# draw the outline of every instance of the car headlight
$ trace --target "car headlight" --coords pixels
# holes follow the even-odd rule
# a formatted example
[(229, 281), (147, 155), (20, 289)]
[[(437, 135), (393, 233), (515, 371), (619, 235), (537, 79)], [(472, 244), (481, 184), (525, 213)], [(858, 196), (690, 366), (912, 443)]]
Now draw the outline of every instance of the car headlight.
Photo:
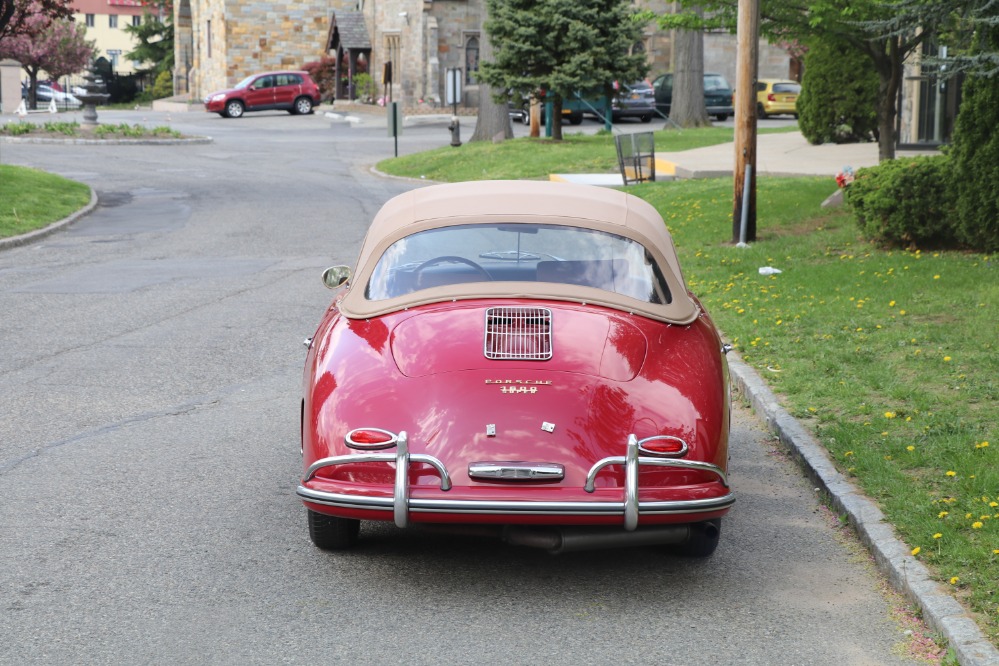
[(221, 101), (225, 98), (225, 94), (224, 93), (220, 93), (211, 96), (210, 101), (214, 102)]

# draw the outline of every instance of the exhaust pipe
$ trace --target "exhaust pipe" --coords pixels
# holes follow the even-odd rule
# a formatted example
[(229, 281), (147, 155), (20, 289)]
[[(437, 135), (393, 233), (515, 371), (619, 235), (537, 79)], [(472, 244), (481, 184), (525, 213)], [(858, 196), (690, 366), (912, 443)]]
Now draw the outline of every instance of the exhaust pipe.
[(524, 526), (512, 526), (503, 531), (503, 541), (510, 544), (543, 549), (553, 554), (611, 548), (677, 544), (685, 543), (691, 537), (691, 529), (689, 525), (664, 525), (638, 529), (634, 531), (625, 531), (614, 528), (567, 527), (550, 529)]

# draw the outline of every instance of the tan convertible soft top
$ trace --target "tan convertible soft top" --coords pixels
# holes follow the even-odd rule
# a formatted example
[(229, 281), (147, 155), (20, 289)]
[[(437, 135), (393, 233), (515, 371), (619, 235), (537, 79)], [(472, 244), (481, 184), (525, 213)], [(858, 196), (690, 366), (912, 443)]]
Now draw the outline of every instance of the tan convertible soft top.
[[(697, 305), (688, 295), (673, 243), (662, 218), (652, 206), (641, 199), (617, 190), (576, 184), (536, 181), (475, 181), (430, 186), (409, 191), (388, 201), (374, 218), (364, 239), (349, 289), (340, 303), (340, 311), (349, 318), (367, 318), (427, 303), (478, 298), (535, 298), (597, 304), (677, 324), (690, 324), (699, 314)], [(394, 298), (372, 301), (365, 298), (364, 289), (379, 258), (392, 243), (415, 232), (453, 225), (497, 222), (564, 225), (613, 233), (639, 242), (652, 254), (668, 284), (672, 297), (669, 304), (653, 304), (604, 290), (576, 285), (541, 282), (479, 282), (428, 288)]]

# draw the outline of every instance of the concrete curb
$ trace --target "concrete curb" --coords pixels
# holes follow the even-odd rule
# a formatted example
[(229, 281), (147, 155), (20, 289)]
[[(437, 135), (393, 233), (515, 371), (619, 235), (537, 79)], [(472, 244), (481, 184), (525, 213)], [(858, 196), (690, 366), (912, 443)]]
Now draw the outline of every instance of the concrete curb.
[(862, 542), (872, 554), (879, 569), (893, 585), (921, 609), (923, 618), (931, 628), (945, 638), (962, 666), (999, 666), (999, 651), (990, 642), (969, 614), (942, 585), (933, 580), (928, 569), (910, 553), (909, 548), (899, 539), (879, 508), (845, 477), (837, 471), (826, 451), (802, 425), (784, 409), (762, 378), (735, 353), (729, 353), (729, 364), (733, 386), (746, 397), (752, 408), (791, 453), (809, 478), (828, 496), (835, 511), (846, 516)]
[(96, 193), (91, 187), (90, 192), (90, 201), (86, 206), (67, 217), (41, 229), (16, 236), (5, 238), (0, 238), (0, 251), (22, 246), (44, 238), (68, 226), (89, 213), (97, 206), (98, 202)]
[(59, 144), (66, 145), (180, 145), (184, 144), (201, 145), (213, 143), (213, 139), (209, 137), (146, 139), (80, 139), (68, 138), (64, 139), (23, 136), (1, 136), (0, 141), (7, 143)]

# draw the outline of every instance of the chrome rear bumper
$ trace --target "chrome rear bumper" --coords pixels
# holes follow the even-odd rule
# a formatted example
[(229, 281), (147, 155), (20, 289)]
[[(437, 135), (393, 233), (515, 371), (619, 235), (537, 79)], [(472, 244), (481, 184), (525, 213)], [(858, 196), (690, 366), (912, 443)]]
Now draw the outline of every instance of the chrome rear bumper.
[[(691, 500), (639, 502), (638, 471), (641, 466), (668, 467), (704, 471), (716, 475), (724, 486), (728, 487), (727, 477), (719, 467), (708, 463), (639, 455), (640, 441), (633, 435), (629, 436), (626, 456), (609, 457), (598, 461), (589, 470), (584, 490), (592, 494), (597, 473), (607, 466), (621, 465), (625, 466), (625, 486), (622, 501), (508, 501), (410, 498), (409, 465), (414, 462), (427, 464), (434, 468), (441, 478), (440, 490), (447, 491), (451, 488), (450, 475), (442, 462), (428, 454), (409, 454), (406, 433), (402, 432), (397, 436), (396, 452), (351, 454), (320, 459), (307, 469), (296, 493), (305, 501), (333, 507), (391, 512), (396, 526), (407, 527), (410, 513), (441, 514), (494, 515), (498, 514), (560, 516), (621, 516), (625, 530), (634, 532), (641, 516), (706, 513), (729, 509), (736, 500), (731, 492), (719, 497)], [(306, 487), (307, 483), (323, 468), (362, 462), (383, 462), (396, 464), (396, 471), (393, 498), (327, 492)]]

